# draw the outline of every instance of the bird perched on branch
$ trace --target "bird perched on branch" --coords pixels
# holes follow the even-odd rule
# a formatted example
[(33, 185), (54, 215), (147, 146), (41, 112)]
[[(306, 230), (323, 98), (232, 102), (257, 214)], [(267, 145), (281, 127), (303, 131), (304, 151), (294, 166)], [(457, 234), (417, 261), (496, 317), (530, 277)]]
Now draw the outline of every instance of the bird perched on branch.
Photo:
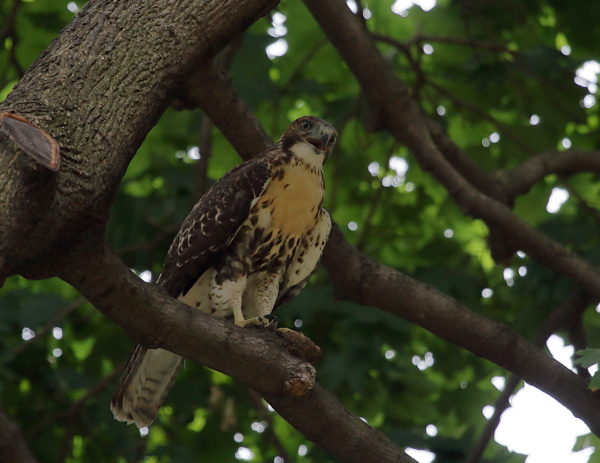
[[(329, 213), (322, 206), (324, 193), (323, 166), (336, 141), (337, 133), (331, 124), (314, 116), (305, 116), (296, 120), (285, 130), (277, 144), (256, 157), (241, 164), (229, 172), (198, 201), (184, 222), (170, 247), (162, 272), (157, 281), (170, 295), (195, 308), (219, 317), (232, 317), (237, 326), (255, 325), (266, 326), (271, 323), (271, 311), (284, 301), (298, 294), (307, 282), (317, 265), (331, 229)], [(147, 349), (138, 345), (132, 354), (111, 404), (111, 409), (116, 419), (143, 427), (151, 424), (171, 387), (182, 364), (182, 357), (162, 349)]]

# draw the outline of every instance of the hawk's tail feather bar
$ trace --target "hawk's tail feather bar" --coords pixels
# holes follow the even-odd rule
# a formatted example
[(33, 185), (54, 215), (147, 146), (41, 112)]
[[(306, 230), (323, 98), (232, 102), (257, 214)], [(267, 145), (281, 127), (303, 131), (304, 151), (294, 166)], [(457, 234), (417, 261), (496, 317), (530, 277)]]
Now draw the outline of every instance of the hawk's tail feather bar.
[(163, 403), (174, 382), (182, 364), (183, 358), (164, 349), (146, 349), (138, 345), (133, 353), (121, 378), (118, 388), (111, 401), (111, 410), (115, 418), (128, 424), (135, 423), (138, 428), (149, 426), (153, 421), (159, 409)]

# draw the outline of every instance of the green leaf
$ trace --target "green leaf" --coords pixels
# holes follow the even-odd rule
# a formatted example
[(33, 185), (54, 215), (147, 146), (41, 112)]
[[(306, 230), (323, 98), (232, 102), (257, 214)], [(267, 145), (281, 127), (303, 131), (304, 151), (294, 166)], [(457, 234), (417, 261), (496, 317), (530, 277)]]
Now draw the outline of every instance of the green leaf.
[(584, 367), (584, 368), (588, 368), (593, 365), (600, 363), (600, 349), (596, 348), (587, 348), (589, 349), (584, 349), (576, 351), (576, 353), (579, 357), (574, 360), (575, 363)]

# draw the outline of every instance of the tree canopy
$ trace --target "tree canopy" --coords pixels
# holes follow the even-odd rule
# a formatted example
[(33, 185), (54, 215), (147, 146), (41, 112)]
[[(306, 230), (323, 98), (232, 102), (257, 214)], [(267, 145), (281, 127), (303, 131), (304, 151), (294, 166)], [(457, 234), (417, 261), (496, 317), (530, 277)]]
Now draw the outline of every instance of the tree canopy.
[[(491, 434), (522, 378), (548, 392), (586, 422), (593, 432), (578, 441), (578, 449), (597, 445), (600, 426), (599, 376), (591, 378), (586, 367), (599, 362), (600, 322), (596, 308), (600, 298), (600, 150), (597, 75), (600, 71), (600, 3), (575, 0), (496, 1), (442, 0), (427, 2), (369, 0), (283, 0), (255, 21), (192, 31), (210, 45), (197, 55), (187, 49), (179, 31), (149, 23), (146, 38), (126, 29), (114, 34), (114, 51), (123, 40), (140, 47), (115, 59), (107, 40), (76, 64), (59, 57), (95, 45), (85, 26), (105, 8), (109, 18), (114, 8), (109, 1), (8, 0), (0, 5), (0, 112), (20, 112), (55, 137), (61, 146), (63, 167), (56, 176), (75, 175), (85, 182), (105, 182), (106, 190), (89, 204), (94, 213), (72, 226), (80, 238), (98, 221), (113, 252), (144, 281), (156, 280), (172, 237), (197, 198), (224, 173), (277, 138), (290, 121), (307, 113), (322, 117), (337, 127), (340, 142), (326, 165), (326, 206), (338, 226), (325, 252), (324, 265), (301, 295), (278, 310), (279, 325), (302, 331), (324, 351), (315, 366), (317, 383), (396, 446), (429, 450), (439, 462), (523, 462), (526, 458), (493, 441)], [(113, 421), (109, 401), (123, 364), (137, 340), (127, 334), (150, 340), (148, 328), (119, 327), (119, 307), (102, 307), (102, 299), (74, 276), (85, 265), (88, 279), (111, 272), (94, 257), (71, 266), (70, 228), (58, 224), (68, 212), (57, 210), (48, 233), (69, 239), (52, 238), (58, 258), (43, 248), (35, 216), (22, 219), (32, 224), (20, 237), (15, 217), (46, 194), (60, 206), (64, 189), (23, 154), (0, 132), (0, 224), (0, 274), (0, 433), (16, 433), (7, 444), (0, 435), (0, 452), (24, 440), (37, 461), (173, 463), (195, 461), (317, 462), (350, 461), (316, 440), (283, 411), (289, 406), (245, 383), (189, 360), (149, 432)], [(162, 81), (137, 100), (126, 90), (142, 84), (137, 65), (149, 54), (160, 54), (163, 41), (171, 41), (165, 62), (176, 62), (181, 48), (181, 69), (156, 68)], [(553, 332), (584, 353), (577, 373), (558, 367), (542, 349)], [(123, 165), (107, 176), (76, 167), (81, 150), (102, 169), (118, 156)], [(100, 92), (84, 69), (105, 59), (112, 75)], [(36, 197), (10, 196), (24, 172), (35, 186)], [(145, 18), (177, 18), (179, 2), (168, 2), (168, 14), (148, 8)], [(69, 65), (79, 73), (72, 86), (78, 104), (68, 107)], [(67, 103), (54, 107), (47, 97), (54, 85)], [(506, 377), (503, 394), (490, 382), (493, 377)], [(119, 119), (124, 113), (147, 115), (144, 121)], [(492, 404), (497, 413), (488, 421), (480, 410)], [(209, 14), (198, 6), (188, 23)], [(248, 366), (267, 364), (271, 359), (257, 357)], [(187, 342), (171, 340), (161, 331), (159, 342)], [(356, 440), (348, 434), (347, 448), (352, 449)], [(38, 81), (41, 93), (30, 93)], [(145, 11), (144, 2), (130, 2)], [(70, 113), (89, 117), (72, 120)], [(83, 112), (88, 91), (90, 107)], [(19, 251), (31, 245), (29, 256)]]

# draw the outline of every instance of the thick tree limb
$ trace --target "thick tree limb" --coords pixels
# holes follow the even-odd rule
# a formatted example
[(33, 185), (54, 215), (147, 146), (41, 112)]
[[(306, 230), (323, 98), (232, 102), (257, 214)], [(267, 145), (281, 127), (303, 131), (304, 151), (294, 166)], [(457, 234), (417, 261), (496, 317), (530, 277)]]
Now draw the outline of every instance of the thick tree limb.
[(124, 2), (101, 0), (88, 3), (33, 65), (6, 100), (0, 103), (0, 110), (21, 114), (51, 135), (61, 146), (62, 165), (58, 173), (44, 172), (23, 155), (9, 168), (5, 167), (16, 152), (15, 144), (0, 135), (0, 250), (0, 285), (7, 275), (18, 272), (30, 277), (42, 278), (53, 275), (53, 259), (78, 236), (91, 228), (103, 228), (114, 192), (129, 162), (147, 133), (167, 106), (177, 85), (186, 78), (195, 63), (204, 62), (234, 36), (238, 34), (276, 4), (278, 0), (181, 0), (176, 5), (167, 0), (135, 0)]
[(595, 434), (600, 434), (600, 400), (587, 387), (587, 381), (579, 377), (513, 331), (507, 326), (476, 314), (448, 296), (391, 268), (373, 261), (365, 255), (356, 252), (336, 227), (325, 250), (324, 262), (330, 274), (335, 275), (334, 282), (337, 296), (366, 305), (374, 306), (398, 315), (427, 329), (435, 334), (501, 366), (516, 374), (531, 384), (552, 396), (584, 421)]
[[(596, 433), (600, 433), (600, 403), (586, 387), (587, 382), (558, 363), (506, 326), (476, 314), (448, 296), (395, 270), (374, 261), (358, 251), (347, 242), (337, 227), (334, 228), (325, 250), (323, 261), (331, 277), (339, 297), (391, 312), (417, 324), (461, 347), (490, 360), (518, 375), (555, 398), (587, 423)], [(247, 130), (238, 130), (243, 126), (254, 127), (260, 123), (252, 113), (247, 113), (242, 116), (230, 111), (229, 125), (218, 128), (233, 145), (243, 145)], [(211, 93), (214, 100), (206, 99), (204, 104), (217, 105), (221, 101), (220, 94), (236, 95), (226, 79), (222, 79), (220, 88), (214, 87)], [(231, 110), (243, 103), (228, 99)], [(271, 145), (265, 140), (265, 148)], [(230, 130), (231, 125), (238, 129)], [(255, 138), (261, 138), (258, 132)]]
[[(157, 288), (141, 283), (112, 253), (103, 248), (79, 248), (80, 254), (74, 254), (78, 243), (99, 239), (115, 188), (138, 145), (167, 104), (171, 90), (204, 55), (213, 53), (232, 31), (240, 31), (274, 1), (182, 1), (174, 11), (166, 0), (90, 3), (36, 63), (0, 109), (23, 113), (58, 139), (63, 150), (63, 169), (56, 175), (34, 170), (23, 156), (9, 169), (0, 170), (0, 279), (16, 271), (39, 277), (57, 273), (80, 289), (99, 308), (145, 345), (164, 347), (238, 378), (267, 397), (290, 422), (345, 461), (368, 461), (374, 453), (382, 461), (410, 461), (384, 437), (350, 414), (319, 386), (299, 400), (281, 396), (281, 386), (289, 376), (310, 376), (311, 366), (288, 355), (269, 334), (240, 329), (196, 311), (167, 297)], [(454, 335), (436, 323), (453, 318), (457, 303), (414, 282), (399, 274), (388, 274), (383, 267), (379, 273), (355, 281), (356, 274), (346, 279), (358, 284), (359, 294), (348, 293), (365, 303), (364, 285), (395, 286), (395, 304), (400, 304), (398, 290), (415, 297), (403, 307), (378, 298), (371, 303), (425, 324), (430, 319), (434, 330), (483, 356), (499, 357), (489, 337), (482, 347), (465, 334), (463, 324)], [(499, 338), (507, 356), (502, 362), (521, 372), (527, 360), (535, 360), (530, 376), (539, 379), (541, 365), (550, 372), (548, 388), (560, 396), (566, 383), (572, 386), (573, 408), (578, 413), (582, 403), (592, 412), (595, 406), (582, 386), (538, 352), (515, 359), (522, 348), (529, 347), (507, 330), (491, 322), (483, 332)], [(417, 117), (402, 133), (409, 140), (419, 140), (422, 128)], [(440, 176), (452, 189), (465, 190), (449, 170)], [(9, 142), (0, 139), (0, 152), (3, 160), (16, 152)], [(468, 324), (480, 320), (459, 306), (462, 321)], [(431, 147), (427, 142), (420, 153), (428, 165), (426, 154)], [(350, 253), (351, 263), (363, 262), (356, 252)], [(330, 423), (325, 432), (313, 422)], [(440, 304), (441, 319), (431, 309)], [(271, 362), (255, 362), (259, 357), (268, 357)], [(89, 260), (94, 259), (95, 269), (88, 268)], [(348, 436), (353, 436), (353, 445), (348, 446)], [(393, 98), (406, 96), (391, 92)], [(347, 251), (338, 241), (337, 249)]]
[[(29, 71), (6, 101), (0, 103), (0, 110), (23, 114), (60, 141), (63, 163), (57, 175), (38, 171), (22, 156), (9, 169), (0, 169), (0, 282), (15, 271), (38, 278), (57, 274), (80, 290), (96, 306), (146, 346), (163, 347), (232, 375), (275, 403), (280, 413), (343, 461), (369, 461), (371, 455), (379, 455), (380, 461), (409, 462), (413, 461), (379, 433), (348, 412), (334, 398), (318, 387), (306, 398), (281, 398), (283, 388), (291, 383), (313, 385), (315, 368), (287, 353), (276, 334), (234, 327), (231, 323), (210, 317), (173, 300), (154, 286), (142, 283), (111, 251), (100, 245), (107, 211), (119, 180), (139, 144), (167, 105), (174, 87), (186, 78), (194, 63), (205, 62), (224, 42), (241, 31), (277, 2), (273, 0), (213, 1), (183, 0), (176, 7), (166, 0), (116, 2), (100, 1), (89, 3)], [(7, 139), (0, 139), (0, 160), (12, 159), (16, 149)], [(328, 433), (314, 433), (324, 426)]]
[(427, 122), (417, 104), (413, 101), (405, 84), (394, 74), (361, 24), (342, 0), (330, 0), (324, 1), (304, 0), (308, 7), (359, 82), (370, 104), (380, 115), (379, 120), (385, 124), (396, 138), (407, 145), (422, 167), (436, 177), (446, 188), (463, 212), (473, 217), (483, 219), (489, 226), (501, 229), (522, 249), (548, 267), (569, 277), (588, 292), (600, 298), (600, 274), (597, 269), (557, 242), (536, 230), (514, 214), (508, 207), (481, 193), (462, 177), (444, 157), (430, 134)]
[(10, 420), (4, 412), (0, 410), (0, 461), (4, 462), (19, 463), (37, 463), (38, 461), (33, 455), (29, 449), (26, 442), (21, 429), (17, 424)]
[[(108, 247), (80, 249), (63, 263), (60, 277), (74, 286), (96, 307), (121, 326), (144, 346), (164, 348), (231, 376), (263, 395), (282, 416), (309, 438), (345, 462), (414, 462), (384, 436), (350, 413), (330, 394), (318, 385), (302, 397), (287, 397), (283, 392), (290, 381), (314, 383), (314, 367), (288, 353), (275, 333), (267, 330), (235, 327), (231, 322), (205, 314), (171, 298), (158, 287), (141, 282)], [(88, 264), (91, 258), (95, 264), (92, 269)]]

